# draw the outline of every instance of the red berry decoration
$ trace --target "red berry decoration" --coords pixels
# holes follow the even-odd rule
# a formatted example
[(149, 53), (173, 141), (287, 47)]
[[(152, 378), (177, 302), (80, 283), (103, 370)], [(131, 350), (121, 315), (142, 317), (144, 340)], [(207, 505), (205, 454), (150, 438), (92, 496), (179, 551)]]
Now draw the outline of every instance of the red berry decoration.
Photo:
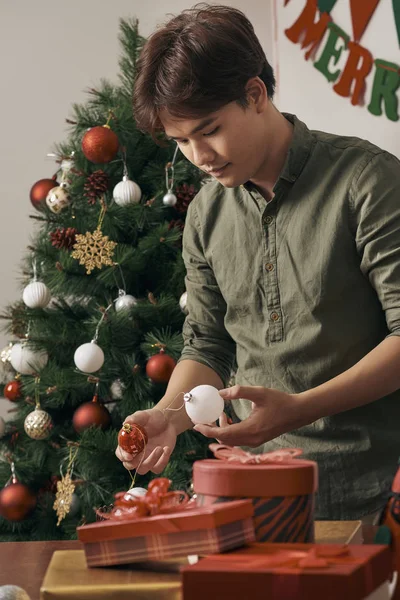
[(22, 397), (21, 389), (21, 385), (20, 381), (16, 380), (12, 380), (5, 385), (3, 394), (5, 398), (13, 402)]
[(98, 398), (96, 394), (92, 401), (82, 404), (75, 412), (73, 416), (73, 426), (77, 433), (81, 433), (85, 430), (92, 426), (99, 427), (104, 430), (110, 425), (111, 419), (110, 413), (105, 406), (98, 402)]
[(118, 444), (123, 450), (135, 456), (141, 453), (144, 449), (148, 441), (148, 435), (144, 428), (135, 423), (129, 423), (125, 422), (118, 435)]
[(0, 515), (10, 521), (23, 521), (36, 506), (36, 497), (29, 487), (19, 482), (15, 482), (3, 488), (0, 493)]
[(176, 365), (176, 361), (170, 356), (166, 354), (164, 350), (161, 350), (160, 353), (153, 356), (147, 361), (146, 368), (146, 373), (151, 380), (156, 383), (167, 383), (169, 380), (174, 369)]
[(44, 208), (47, 195), (49, 191), (55, 187), (59, 186), (59, 183), (54, 179), (45, 178), (38, 181), (33, 185), (30, 191), (30, 198), (31, 202), (35, 209), (40, 210)]
[(119, 146), (119, 141), (117, 135), (112, 131), (108, 125), (96, 126), (87, 131), (83, 137), (82, 142), (82, 149), (83, 153), (88, 160), (94, 163), (108, 163), (116, 156)]

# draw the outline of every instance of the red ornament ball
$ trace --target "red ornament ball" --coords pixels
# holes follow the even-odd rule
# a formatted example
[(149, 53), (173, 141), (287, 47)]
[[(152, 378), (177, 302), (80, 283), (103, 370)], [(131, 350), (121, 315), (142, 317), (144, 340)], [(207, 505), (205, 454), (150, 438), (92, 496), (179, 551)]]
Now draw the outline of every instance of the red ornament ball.
[(53, 179), (41, 179), (35, 183), (32, 187), (30, 191), (30, 198), (31, 202), (35, 209), (40, 210), (44, 208), (47, 195), (49, 191), (55, 187), (59, 186), (59, 183)]
[(176, 365), (176, 361), (172, 357), (168, 355), (164, 352), (160, 352), (160, 353), (153, 356), (147, 361), (146, 368), (146, 373), (151, 380), (156, 383), (164, 383), (168, 382), (174, 369)]
[(83, 137), (82, 142), (82, 149), (83, 153), (88, 160), (94, 163), (107, 163), (111, 161), (117, 153), (119, 146), (119, 141), (117, 135), (107, 126), (96, 126), (87, 131)]
[(77, 433), (81, 433), (85, 430), (92, 426), (99, 427), (104, 430), (110, 425), (111, 419), (110, 413), (105, 406), (98, 402), (96, 397), (92, 401), (82, 404), (75, 412), (73, 416), (73, 426)]
[(135, 456), (141, 453), (144, 449), (148, 441), (148, 435), (144, 428), (135, 423), (124, 423), (118, 435), (118, 444), (123, 450)]
[(13, 402), (22, 397), (21, 389), (21, 385), (20, 381), (16, 380), (12, 380), (5, 385), (3, 393), (4, 397)]
[(35, 494), (24, 484), (17, 482), (18, 483), (13, 483), (3, 488), (0, 493), (0, 515), (10, 521), (23, 521), (35, 507), (37, 502)]

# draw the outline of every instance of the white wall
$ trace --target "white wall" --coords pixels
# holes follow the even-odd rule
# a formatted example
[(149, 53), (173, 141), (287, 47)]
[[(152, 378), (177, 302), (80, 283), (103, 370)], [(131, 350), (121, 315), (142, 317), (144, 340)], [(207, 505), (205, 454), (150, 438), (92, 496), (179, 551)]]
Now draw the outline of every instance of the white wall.
[[(66, 138), (65, 118), (69, 116), (72, 102), (85, 102), (85, 88), (94, 87), (101, 77), (117, 82), (119, 46), (118, 39), (118, 18), (123, 17), (139, 17), (141, 35), (148, 36), (158, 23), (166, 19), (166, 12), (175, 14), (195, 3), (188, 0), (149, 0), (145, 2), (137, 0), (70, 0), (66, 4), (50, 0), (0, 0), (0, 111), (1, 119), (0, 142), (0, 312), (7, 304), (20, 298), (19, 267), (35, 223), (28, 215), (35, 212), (29, 200), (29, 190), (34, 182), (45, 177), (51, 177), (55, 170), (55, 163), (46, 156), (54, 143)], [(271, 37), (270, 0), (224, 0), (220, 2), (242, 9), (252, 22), (263, 46), (269, 55), (272, 49)], [(0, 399), (0, 415), (5, 416), (11, 403)], [(10, 340), (0, 331), (0, 350)]]
[[(367, 106), (353, 106), (348, 98), (344, 98), (335, 93), (332, 88), (335, 83), (329, 83), (322, 73), (315, 69), (311, 57), (307, 62), (304, 57), (305, 51), (301, 49), (300, 44), (294, 44), (284, 34), (284, 30), (292, 26), (298, 18), (306, 4), (306, 0), (292, 0), (284, 7), (284, 0), (274, 0), (277, 17), (277, 27), (278, 37), (274, 52), (279, 63), (279, 91), (277, 103), (280, 110), (294, 113), (311, 128), (349, 135), (354, 135), (367, 139), (400, 157), (400, 120), (393, 122), (386, 117), (385, 113), (379, 117), (373, 115), (367, 110)], [(392, 3), (388, 0), (381, 0), (361, 40), (360, 44), (370, 51), (373, 57), (400, 64), (400, 50), (393, 16)], [(352, 29), (349, 0), (338, 0), (331, 14), (334, 22), (352, 38)], [(366, 105), (369, 103), (374, 73), (374, 67), (366, 80), (366, 91), (365, 95)], [(336, 67), (331, 61), (329, 69), (333, 72), (337, 68), (343, 68), (349, 52), (344, 50)], [(328, 34), (326, 34), (313, 60), (320, 58)], [(397, 96), (400, 100), (400, 90)]]

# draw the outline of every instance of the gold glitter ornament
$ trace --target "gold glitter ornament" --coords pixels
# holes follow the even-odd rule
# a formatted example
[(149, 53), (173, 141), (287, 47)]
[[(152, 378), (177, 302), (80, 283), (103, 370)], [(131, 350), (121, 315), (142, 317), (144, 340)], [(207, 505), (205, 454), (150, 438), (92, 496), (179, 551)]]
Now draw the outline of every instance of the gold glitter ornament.
[(50, 415), (45, 411), (41, 409), (39, 397), (39, 386), (40, 378), (36, 377), (35, 380), (35, 403), (36, 405), (34, 411), (28, 414), (24, 422), (24, 427), (25, 431), (30, 438), (37, 440), (42, 440), (47, 438), (50, 434), (53, 427), (53, 422)]
[(62, 476), (61, 480), (57, 482), (57, 487), (56, 498), (52, 508), (57, 512), (58, 519), (57, 526), (59, 526), (61, 522), (70, 512), (72, 502), (75, 488), (75, 484), (72, 480), (73, 465), (79, 449), (77, 446), (74, 451), (70, 445), (69, 456), (69, 460), (66, 474)]
[(111, 266), (114, 264), (112, 259), (117, 243), (109, 240), (108, 236), (103, 235), (101, 228), (106, 210), (105, 200), (101, 200), (102, 208), (99, 218), (98, 226), (94, 232), (86, 232), (86, 234), (76, 234), (76, 242), (73, 247), (74, 249), (71, 255), (75, 259), (79, 260), (79, 264), (84, 265), (88, 275), (96, 268), (100, 269), (104, 266)]
[(57, 512), (58, 519), (57, 526), (59, 526), (61, 522), (69, 513), (73, 497), (73, 494), (75, 489), (75, 485), (71, 479), (69, 472), (67, 472), (65, 476), (63, 476), (61, 480), (57, 482), (57, 489), (56, 498), (52, 508)]

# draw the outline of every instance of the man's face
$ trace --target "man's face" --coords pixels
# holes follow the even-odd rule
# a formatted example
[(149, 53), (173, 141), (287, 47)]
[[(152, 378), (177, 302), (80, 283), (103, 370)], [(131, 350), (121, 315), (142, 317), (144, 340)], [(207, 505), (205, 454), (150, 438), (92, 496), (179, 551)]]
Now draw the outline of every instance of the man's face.
[(257, 174), (266, 157), (266, 141), (264, 131), (264, 123), (259, 113), (251, 103), (248, 108), (244, 109), (235, 102), (231, 102), (219, 110), (202, 119), (178, 119), (169, 115), (166, 111), (161, 112), (160, 117), (167, 137), (176, 140), (181, 151), (187, 159), (203, 171), (211, 175), (226, 187), (235, 187), (248, 181)]

